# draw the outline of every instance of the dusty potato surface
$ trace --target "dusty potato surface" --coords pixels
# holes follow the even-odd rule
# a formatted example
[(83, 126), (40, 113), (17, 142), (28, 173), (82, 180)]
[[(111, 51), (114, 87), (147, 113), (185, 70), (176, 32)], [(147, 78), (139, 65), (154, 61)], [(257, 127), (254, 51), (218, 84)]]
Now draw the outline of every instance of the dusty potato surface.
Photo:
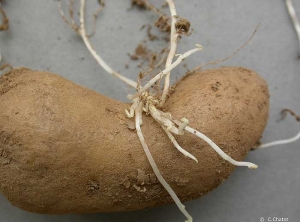
[[(81, 213), (118, 211), (142, 209), (172, 202), (168, 194), (156, 179), (135, 132), (133, 120), (125, 118), (124, 111), (129, 105), (106, 97), (71, 82), (57, 75), (21, 68), (10, 71), (0, 78), (0, 190), (14, 205), (28, 211), (42, 213)], [(178, 119), (185, 117), (189, 119), (191, 126), (204, 133), (216, 142), (228, 154), (237, 160), (242, 160), (250, 149), (260, 138), (268, 119), (269, 95), (266, 82), (253, 71), (239, 67), (225, 67), (200, 72), (187, 76), (180, 81), (171, 95), (164, 109)], [(199, 164), (185, 157), (175, 149), (159, 125), (149, 116), (144, 116), (144, 123), (142, 127), (146, 141), (161, 172), (182, 201), (198, 198), (212, 190), (225, 181), (234, 169), (232, 165), (220, 158), (213, 149), (200, 139), (187, 133), (183, 136), (177, 137), (179, 144), (198, 158)]]

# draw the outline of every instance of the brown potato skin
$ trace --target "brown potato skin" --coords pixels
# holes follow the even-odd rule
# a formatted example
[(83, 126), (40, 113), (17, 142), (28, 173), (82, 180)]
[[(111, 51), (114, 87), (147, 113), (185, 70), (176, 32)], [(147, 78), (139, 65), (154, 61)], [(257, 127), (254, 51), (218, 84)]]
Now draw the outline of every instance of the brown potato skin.
[[(130, 105), (106, 97), (54, 74), (22, 68), (10, 71), (0, 78), (0, 190), (10, 200), (13, 205), (32, 212), (52, 214), (106, 212), (143, 209), (172, 202), (168, 194), (156, 179), (141, 146), (136, 133), (132, 130), (133, 120), (125, 118), (124, 111)], [(226, 153), (237, 160), (243, 160), (250, 149), (260, 139), (267, 122), (269, 107), (269, 94), (266, 82), (253, 71), (239, 67), (224, 67), (195, 73), (184, 77), (177, 85), (164, 107), (164, 111), (169, 112), (177, 119), (184, 117), (189, 118), (190, 126), (204, 133), (217, 143)], [(145, 115), (142, 129), (147, 143), (162, 174), (183, 202), (197, 198), (211, 191), (226, 180), (235, 167), (222, 159), (203, 141), (188, 133), (183, 136), (177, 136), (179, 144), (198, 158), (198, 164), (184, 156), (175, 149), (159, 125), (149, 116)]]

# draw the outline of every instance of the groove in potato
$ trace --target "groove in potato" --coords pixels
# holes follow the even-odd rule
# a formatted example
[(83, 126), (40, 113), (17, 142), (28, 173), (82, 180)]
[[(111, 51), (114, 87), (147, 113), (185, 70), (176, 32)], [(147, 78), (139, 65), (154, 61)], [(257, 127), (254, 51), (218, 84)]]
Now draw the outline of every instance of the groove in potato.
[[(31, 212), (60, 214), (69, 213), (107, 212), (142, 209), (173, 202), (168, 194), (155, 177), (134, 130), (134, 121), (125, 117), (124, 112), (130, 105), (106, 97), (54, 74), (22, 68), (18, 68), (9, 72), (0, 78), (0, 191), (16, 206)], [(259, 140), (267, 122), (269, 107), (269, 95), (266, 82), (253, 71), (239, 67), (225, 67), (199, 72), (185, 77), (177, 84), (164, 107), (164, 112), (170, 112), (177, 119), (185, 117), (189, 120), (192, 127), (204, 133), (214, 140), (224, 151), (236, 160), (242, 160), (254, 144)], [(183, 136), (176, 137), (177, 141), (199, 160), (198, 164), (192, 160), (185, 158), (174, 147), (158, 124), (150, 116), (144, 116), (142, 129), (152, 154), (163, 176), (182, 201), (198, 198), (220, 185), (234, 171), (234, 166), (220, 158), (214, 150), (203, 141), (187, 133)]]

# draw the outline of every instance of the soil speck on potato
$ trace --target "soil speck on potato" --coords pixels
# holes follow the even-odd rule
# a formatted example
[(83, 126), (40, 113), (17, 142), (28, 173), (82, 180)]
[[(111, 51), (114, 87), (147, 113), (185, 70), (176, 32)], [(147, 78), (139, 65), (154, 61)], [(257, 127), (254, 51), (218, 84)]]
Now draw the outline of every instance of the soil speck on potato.
[(89, 180), (87, 184), (87, 190), (91, 193), (98, 191), (100, 188), (100, 186), (98, 182), (97, 181)]
[(177, 186), (182, 187), (186, 185), (189, 181), (189, 179), (182, 178), (178, 177), (177, 178), (176, 176), (175, 181), (177, 185)]
[(130, 176), (126, 176), (125, 179), (120, 183), (124, 185), (127, 190), (129, 188), (131, 184), (128, 177)]
[(137, 186), (135, 183), (133, 186), (134, 189), (135, 187), (136, 191), (141, 192), (143, 193), (147, 191), (148, 190), (144, 187)]

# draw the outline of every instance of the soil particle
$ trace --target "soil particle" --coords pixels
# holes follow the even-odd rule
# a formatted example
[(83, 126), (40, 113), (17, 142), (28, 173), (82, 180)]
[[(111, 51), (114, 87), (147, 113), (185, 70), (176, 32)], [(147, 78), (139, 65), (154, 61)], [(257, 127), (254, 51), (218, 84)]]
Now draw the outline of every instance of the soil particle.
[(145, 45), (141, 44), (139, 44), (135, 50), (135, 54), (131, 55), (130, 56), (131, 59), (133, 60), (137, 60), (141, 58), (147, 58), (149, 54), (149, 51)]
[(294, 110), (288, 109), (283, 109), (281, 112), (282, 117), (281, 120), (283, 120), (286, 116), (288, 113), (292, 115), (294, 118), (295, 116), (296, 121), (298, 121), (299, 123), (300, 119), (300, 115), (297, 115), (296, 112), (292, 111)]
[(147, 9), (147, 5), (144, 0), (132, 0), (131, 3), (132, 7), (136, 6), (140, 9)]
[(3, 31), (8, 29), (9, 27), (9, 20), (6, 15), (5, 11), (3, 10), (1, 6), (0, 7), (0, 13), (2, 17), (2, 24), (0, 26), (0, 31)]
[(0, 164), (3, 165), (9, 164), (11, 161), (10, 152), (5, 150), (6, 149), (0, 149)]
[(176, 22), (175, 26), (178, 33), (182, 34), (187, 33), (185, 34), (189, 33), (191, 23), (190, 25), (190, 23), (187, 19), (181, 18)]
[(138, 173), (137, 178), (138, 182), (140, 185), (144, 185), (145, 183), (148, 184), (149, 182), (149, 176), (146, 175), (145, 172), (139, 169), (138, 168)]
[(150, 41), (153, 41), (158, 39), (158, 36), (152, 34), (151, 32), (152, 26), (149, 25), (147, 30), (147, 34)]
[(155, 26), (160, 30), (163, 32), (165, 32), (170, 33), (171, 29), (170, 21), (169, 21), (170, 19), (164, 16), (160, 16), (158, 20), (155, 22)]
[(136, 191), (141, 192), (143, 193), (147, 191), (148, 190), (144, 187), (137, 186), (135, 183), (133, 186), (134, 189), (135, 187)]
[(176, 176), (175, 181), (177, 185), (177, 186), (182, 187), (186, 185), (189, 181), (189, 180), (190, 179), (177, 177)]
[(127, 190), (129, 188), (131, 184), (129, 180), (129, 176), (124, 177), (126, 178), (120, 183), (124, 185)]
[(139, 185), (152, 184), (157, 182), (157, 179), (155, 175), (153, 174), (147, 174), (142, 170), (138, 169), (138, 174), (136, 178), (137, 178), (137, 182)]
[(220, 82), (217, 81), (217, 82), (212, 85), (211, 88), (214, 92), (217, 92), (219, 90), (219, 86), (221, 86)]
[(99, 183), (97, 181), (89, 180), (87, 184), (87, 190), (91, 193), (93, 193), (99, 191), (100, 187)]

